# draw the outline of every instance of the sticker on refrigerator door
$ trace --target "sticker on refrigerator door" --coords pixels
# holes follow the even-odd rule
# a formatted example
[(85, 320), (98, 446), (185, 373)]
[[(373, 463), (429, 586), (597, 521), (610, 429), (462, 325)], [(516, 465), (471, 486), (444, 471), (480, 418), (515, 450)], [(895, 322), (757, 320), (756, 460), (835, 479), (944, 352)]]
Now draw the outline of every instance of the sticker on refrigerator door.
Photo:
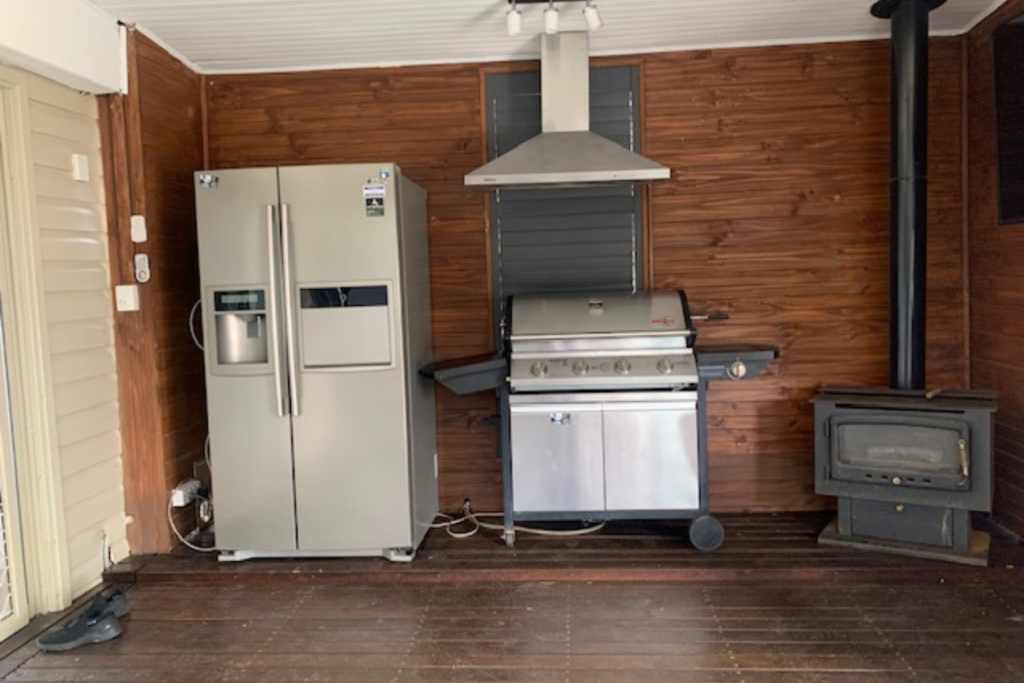
[(385, 208), (384, 210), (386, 191), (386, 186), (382, 184), (364, 184), (363, 191), (367, 217), (380, 217), (385, 215)]

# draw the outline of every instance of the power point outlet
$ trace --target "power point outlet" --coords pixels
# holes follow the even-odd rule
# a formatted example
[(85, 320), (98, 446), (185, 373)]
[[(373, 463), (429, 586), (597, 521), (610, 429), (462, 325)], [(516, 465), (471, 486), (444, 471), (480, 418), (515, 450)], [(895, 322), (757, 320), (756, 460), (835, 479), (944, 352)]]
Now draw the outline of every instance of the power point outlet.
[(174, 488), (171, 495), (171, 503), (173, 507), (183, 507), (189, 504), (196, 496), (202, 484), (196, 479), (190, 479), (183, 482)]
[(129, 284), (127, 285), (117, 285), (115, 288), (115, 305), (118, 312), (140, 311), (140, 303), (139, 288), (137, 284)]

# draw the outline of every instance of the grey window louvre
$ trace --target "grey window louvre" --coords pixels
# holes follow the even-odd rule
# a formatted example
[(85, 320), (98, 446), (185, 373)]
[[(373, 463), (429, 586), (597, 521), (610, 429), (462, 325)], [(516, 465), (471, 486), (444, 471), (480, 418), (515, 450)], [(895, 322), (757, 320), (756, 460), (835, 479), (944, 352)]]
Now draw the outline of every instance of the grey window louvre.
[[(504, 308), (507, 297), (521, 294), (614, 291), (635, 291), (641, 288), (642, 276), (641, 240), (642, 212), (641, 190), (638, 186), (612, 185), (595, 187), (495, 190), (491, 208), (495, 319), (499, 334), (504, 326)], [(489, 160), (537, 135), (541, 131), (540, 78), (539, 72), (489, 73), (486, 81)], [(635, 66), (592, 68), (590, 102), (591, 130), (637, 152), (639, 73)]]

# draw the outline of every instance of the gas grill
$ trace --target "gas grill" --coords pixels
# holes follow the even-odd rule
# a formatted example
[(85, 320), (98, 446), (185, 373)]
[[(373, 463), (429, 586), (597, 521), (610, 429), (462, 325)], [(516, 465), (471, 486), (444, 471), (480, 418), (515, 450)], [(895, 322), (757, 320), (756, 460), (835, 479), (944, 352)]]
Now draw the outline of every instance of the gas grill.
[(710, 551), (721, 543), (721, 525), (706, 513), (706, 468), (698, 396), (699, 374), (693, 348), (695, 337), (684, 293), (672, 291), (650, 293), (577, 296), (524, 296), (511, 299), (508, 332), (509, 374), (506, 418), (509, 456), (505, 461), (505, 541), (510, 547), (515, 541), (514, 523), (521, 520), (595, 520), (641, 518), (695, 518), (690, 533), (694, 545)]
[(516, 522), (633, 519), (690, 519), (690, 541), (698, 550), (714, 551), (725, 539), (721, 524), (708, 513), (707, 482), (706, 397), (711, 380), (753, 380), (778, 354), (774, 347), (747, 344), (696, 348), (693, 319), (682, 291), (631, 294), (515, 296), (505, 306), (503, 348), (494, 355), (457, 359), (428, 366), (420, 371), (459, 395), (497, 389), (500, 417), (500, 449), (503, 465), (505, 543), (514, 546)]

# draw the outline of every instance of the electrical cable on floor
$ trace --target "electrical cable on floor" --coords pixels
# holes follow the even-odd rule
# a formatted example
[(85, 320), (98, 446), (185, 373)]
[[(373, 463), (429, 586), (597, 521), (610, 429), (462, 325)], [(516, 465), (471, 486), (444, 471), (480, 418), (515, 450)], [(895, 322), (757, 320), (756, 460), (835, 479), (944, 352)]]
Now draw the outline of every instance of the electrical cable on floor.
[[(446, 520), (438, 523), (430, 524), (431, 528), (444, 528), (450, 537), (459, 539), (468, 538), (474, 535), (479, 531), (480, 527), (476, 520), (466, 516), (461, 517), (457, 519), (449, 515), (443, 513), (439, 513), (440, 517), (446, 518)], [(451, 528), (468, 521), (473, 521), (473, 526), (467, 531), (455, 531)]]
[(169, 497), (168, 501), (167, 512), (167, 518), (173, 532), (180, 542), (187, 547), (195, 551), (202, 552), (216, 552), (217, 548), (214, 547), (206, 548), (196, 545), (188, 541), (180, 532), (176, 526), (173, 517), (173, 508), (172, 501)]
[(194, 343), (200, 350), (204, 350), (204, 345), (198, 338), (195, 326), (195, 311), (201, 306), (202, 300), (201, 298), (195, 302), (190, 311), (188, 319), (188, 325), (191, 337)]
[[(503, 525), (482, 521), (480, 517), (491, 517), (502, 518), (504, 513), (475, 513), (466, 506), (461, 517), (456, 518), (443, 513), (438, 516), (445, 518), (443, 521), (432, 524), (430, 528), (443, 528), (451, 536), (458, 539), (467, 538), (474, 535), (481, 529), (495, 530), (503, 532), (509, 530)], [(510, 529), (517, 532), (544, 536), (559, 537), (576, 537), (595, 533), (604, 528), (605, 522), (603, 521), (593, 526), (580, 529), (564, 530), (554, 530), (514, 525)], [(464, 523), (471, 524), (469, 531), (456, 531), (451, 528)]]

